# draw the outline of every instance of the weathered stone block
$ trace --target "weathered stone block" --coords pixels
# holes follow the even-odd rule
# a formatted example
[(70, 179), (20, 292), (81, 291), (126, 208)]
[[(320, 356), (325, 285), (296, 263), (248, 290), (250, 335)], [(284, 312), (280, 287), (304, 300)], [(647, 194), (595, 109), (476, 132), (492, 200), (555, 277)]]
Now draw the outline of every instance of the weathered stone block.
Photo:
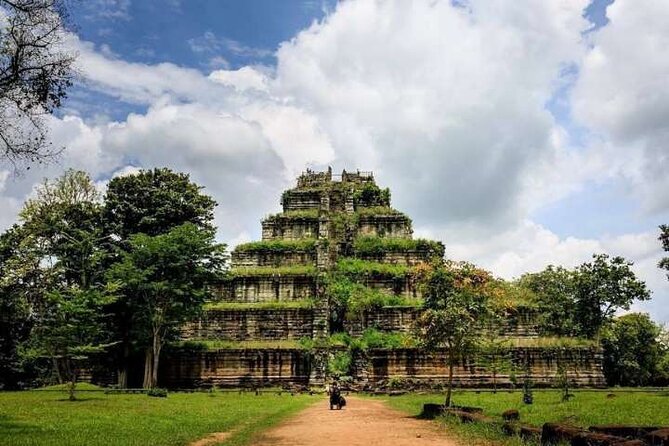
[(555, 423), (545, 423), (542, 428), (541, 445), (557, 445), (564, 442), (571, 442), (575, 437), (584, 432), (584, 430), (577, 427)]

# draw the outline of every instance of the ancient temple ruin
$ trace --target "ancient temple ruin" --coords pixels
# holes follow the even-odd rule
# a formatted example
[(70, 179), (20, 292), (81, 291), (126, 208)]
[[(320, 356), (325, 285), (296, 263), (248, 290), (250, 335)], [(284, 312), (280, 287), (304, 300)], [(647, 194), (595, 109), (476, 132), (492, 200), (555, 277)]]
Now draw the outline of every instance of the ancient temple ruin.
[[(319, 385), (326, 379), (333, 362), (343, 359), (352, 383), (359, 388), (371, 388), (408, 383), (412, 385), (438, 385), (446, 380), (447, 370), (443, 352), (427, 353), (414, 345), (356, 348), (332, 341), (343, 333), (350, 339), (376, 333), (401, 336), (410, 332), (421, 305), (420, 291), (411, 272), (423, 263), (444, 258), (444, 245), (438, 242), (413, 239), (411, 218), (391, 207), (389, 190), (378, 187), (371, 172), (343, 172), (337, 176), (329, 170), (324, 172), (307, 171), (298, 177), (296, 186), (282, 194), (283, 212), (262, 219), (262, 241), (239, 245), (232, 253), (232, 270), (229, 278), (215, 286), (215, 299), (207, 304), (201, 318), (186, 325), (181, 332), (182, 346), (168, 350), (161, 369), (160, 384), (169, 387), (220, 386)], [(508, 359), (509, 366), (493, 372), (501, 385), (509, 385), (527, 375), (538, 385), (551, 385), (559, 369), (579, 385), (604, 386), (600, 349), (596, 346), (554, 346), (543, 343), (536, 326), (537, 310), (520, 306), (513, 309), (498, 331), (509, 340)], [(355, 314), (337, 307), (332, 277), (344, 278), (348, 286), (388, 304), (361, 306)], [(463, 386), (485, 386), (491, 383), (492, 373), (483, 361), (472, 360), (460, 365), (456, 371), (456, 384)]]

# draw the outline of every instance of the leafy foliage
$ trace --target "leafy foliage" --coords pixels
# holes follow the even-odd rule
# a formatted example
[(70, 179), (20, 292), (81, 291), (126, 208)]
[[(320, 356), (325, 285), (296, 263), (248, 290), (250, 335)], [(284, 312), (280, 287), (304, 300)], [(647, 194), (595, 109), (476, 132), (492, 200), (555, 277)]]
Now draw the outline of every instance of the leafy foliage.
[(102, 353), (108, 346), (108, 334), (105, 328), (105, 318), (109, 316), (103, 311), (115, 298), (115, 286), (110, 286), (106, 289), (82, 289), (75, 286), (64, 290), (55, 290), (47, 294), (46, 299), (42, 304), (29, 341), (29, 355), (51, 357), (57, 361), (58, 372), (64, 374), (69, 380), (70, 400), (75, 400), (75, 386), (78, 374), (79, 363), (93, 355)]
[[(109, 183), (104, 200), (103, 214), (105, 231), (112, 242), (112, 251), (117, 255), (109, 263), (119, 260), (123, 252), (130, 249), (130, 239), (135, 234), (145, 234), (149, 236), (155, 236), (169, 232), (173, 228), (189, 223), (200, 229), (213, 231), (213, 211), (216, 205), (212, 198), (202, 192), (202, 187), (190, 181), (189, 175), (175, 172), (166, 168), (158, 168), (151, 170), (142, 170), (134, 174), (112, 178)], [(128, 366), (129, 359), (134, 349), (144, 347), (147, 341), (145, 333), (133, 326), (132, 296), (123, 292), (112, 310), (114, 315), (114, 327), (121, 342), (116, 353), (117, 357), (115, 361), (118, 365), (119, 387), (127, 386)]]
[(540, 329), (543, 333), (563, 336), (576, 335), (579, 331), (576, 316), (575, 288), (574, 273), (562, 267), (550, 265), (544, 270), (538, 273), (528, 274), (523, 275), (519, 282), (521, 287), (529, 289), (534, 295), (540, 311), (539, 324)]
[(405, 214), (391, 207), (387, 206), (369, 206), (367, 207), (359, 207), (354, 211), (360, 216), (386, 215), (400, 215), (409, 218)]
[(305, 209), (303, 210), (291, 210), (276, 214), (273, 214), (266, 217), (266, 220), (281, 220), (285, 219), (298, 220), (311, 220), (318, 219), (319, 215), (319, 209)]
[(12, 246), (5, 254), (2, 282), (8, 291), (19, 292), (18, 301), (28, 306), (32, 319), (33, 327), (26, 349), (28, 359), (47, 357), (51, 359), (60, 381), (64, 376), (71, 382), (71, 396), (73, 400), (79, 362), (91, 354), (99, 353), (112, 337), (104, 324), (106, 307), (115, 299), (117, 286), (104, 278), (104, 264), (108, 254), (104, 247), (105, 238), (101, 225), (101, 208), (98, 194), (90, 177), (83, 172), (70, 170), (54, 181), (46, 181), (37, 188), (34, 198), (28, 200), (20, 213), (22, 224), (10, 233)]
[(211, 197), (202, 193), (202, 187), (190, 181), (189, 174), (178, 173), (166, 168), (157, 168), (152, 170), (143, 170), (131, 175), (114, 177), (109, 183), (105, 199), (104, 213), (109, 232), (124, 241), (134, 234), (142, 233), (152, 236), (166, 233), (173, 228), (189, 222), (202, 229), (213, 229), (213, 213), (216, 203)]
[(362, 237), (357, 237), (354, 243), (354, 252), (358, 255), (378, 255), (387, 252), (405, 252), (412, 251), (427, 252), (439, 259), (443, 258), (444, 252), (444, 246), (439, 242), (422, 239), (410, 239), (364, 236)]
[(351, 370), (353, 363), (351, 350), (345, 350), (343, 351), (336, 351), (330, 355), (328, 359), (327, 366), (327, 372), (329, 376), (339, 377), (351, 375)]
[[(662, 225), (658, 228), (660, 228), (660, 235), (658, 239), (661, 241), (664, 252), (669, 252), (669, 225)], [(669, 279), (669, 257), (663, 257), (659, 262), (657, 267), (667, 270), (667, 279)]]
[(576, 319), (580, 329), (580, 333), (586, 336), (594, 336), (604, 324), (612, 318), (617, 310), (629, 310), (631, 305), (635, 301), (642, 301), (650, 299), (650, 294), (644, 282), (639, 280), (631, 269), (633, 263), (621, 257), (610, 258), (607, 254), (594, 255), (592, 262), (583, 264), (577, 268), (575, 279), (575, 289)]
[(602, 344), (604, 351), (604, 371), (608, 385), (631, 386), (666, 385), (669, 380), (669, 369), (665, 369), (664, 362), (669, 356), (669, 346), (664, 345), (659, 341), (663, 330), (651, 320), (647, 314), (639, 313), (630, 313), (617, 318), (603, 331)]
[(475, 273), (475, 269), (469, 265), (463, 265), (458, 268), (435, 267), (423, 277), (424, 310), (416, 322), (416, 335), (426, 349), (431, 350), (446, 348), (449, 370), (446, 406), (450, 406), (453, 381), (453, 369), (459, 361), (471, 355), (480, 341), (482, 323), (488, 314), (486, 297), (482, 292), (484, 277)]
[(342, 258), (337, 261), (336, 271), (345, 275), (354, 280), (362, 280), (368, 277), (382, 277), (403, 279), (414, 270), (404, 265), (400, 265), (381, 263), (353, 258)]
[(344, 275), (332, 275), (327, 279), (326, 286), (326, 293), (329, 299), (330, 317), (331, 326), (342, 330), (344, 320), (360, 320), (366, 311), (391, 306), (413, 306), (417, 307), (422, 304), (422, 300), (409, 298), (404, 296), (391, 294), (380, 290), (371, 288), (355, 281)]
[(231, 277), (248, 277), (271, 276), (315, 276), (318, 272), (316, 267), (312, 265), (288, 265), (290, 266), (268, 267), (263, 266), (259, 267), (241, 267), (233, 269), (230, 273)]
[(582, 264), (574, 270), (568, 270), (561, 267), (550, 266), (540, 273), (523, 275), (519, 284), (530, 289), (536, 296), (539, 308), (543, 314), (541, 321), (541, 327), (545, 333), (564, 335), (592, 337), (597, 335), (600, 329), (612, 318), (616, 311), (629, 309), (633, 301), (642, 301), (650, 299), (650, 294), (644, 282), (639, 280), (631, 269), (632, 263), (621, 257), (610, 257), (605, 254), (593, 255), (593, 261)]
[(268, 240), (252, 242), (241, 244), (236, 247), (234, 251), (241, 252), (264, 252), (279, 253), (298, 252), (302, 251), (307, 252), (314, 252), (316, 248), (316, 241), (311, 239), (304, 240)]
[(214, 242), (214, 231), (201, 229), (189, 222), (171, 230), (165, 234), (153, 236), (137, 234), (131, 236), (129, 242), (129, 250), (122, 253), (120, 261), (112, 266), (109, 273), (110, 277), (124, 284), (126, 295), (134, 297), (129, 303), (134, 317), (135, 326), (140, 327), (149, 340), (146, 352), (145, 387), (151, 388), (156, 386), (160, 353), (165, 339), (181, 324), (198, 313), (204, 300), (210, 295), (206, 285), (221, 275), (225, 264), (224, 246)]
[(386, 207), (390, 206), (390, 191), (388, 188), (382, 189), (374, 183), (370, 182), (365, 182), (353, 192), (353, 197), (356, 207), (364, 207), (381, 206)]

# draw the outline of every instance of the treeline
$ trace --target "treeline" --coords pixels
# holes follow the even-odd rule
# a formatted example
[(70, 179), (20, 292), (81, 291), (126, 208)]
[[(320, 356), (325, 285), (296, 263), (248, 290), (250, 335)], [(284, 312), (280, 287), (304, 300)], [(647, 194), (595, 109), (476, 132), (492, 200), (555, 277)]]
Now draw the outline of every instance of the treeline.
[(103, 196), (87, 173), (70, 170), (57, 180), (42, 182), (21, 210), (18, 223), (0, 236), (0, 388), (20, 388), (41, 384), (45, 376), (75, 385), (80, 370), (102, 364), (117, 372), (119, 386), (126, 387), (131, 358), (142, 355), (144, 359), (144, 387), (156, 387), (161, 349), (184, 321), (195, 316), (208, 294), (206, 285), (224, 273), (227, 261), (224, 245), (216, 243), (213, 213), (216, 203), (184, 174), (165, 169), (153, 169), (111, 179)]
[[(562, 267), (550, 266), (538, 273), (526, 274), (515, 282), (516, 286), (529, 290), (539, 310), (539, 329), (545, 334), (560, 336), (572, 336), (597, 339), (601, 342), (604, 355), (604, 372), (608, 385), (631, 386), (669, 385), (669, 334), (663, 326), (654, 322), (646, 313), (630, 313), (615, 318), (616, 313), (630, 310), (632, 302), (650, 300), (650, 293), (643, 282), (637, 279), (631, 268), (632, 264), (621, 257), (611, 257), (601, 254), (593, 256), (593, 260), (570, 270)], [(667, 262), (663, 261), (658, 265), (662, 268)], [(667, 227), (660, 227), (664, 235)]]

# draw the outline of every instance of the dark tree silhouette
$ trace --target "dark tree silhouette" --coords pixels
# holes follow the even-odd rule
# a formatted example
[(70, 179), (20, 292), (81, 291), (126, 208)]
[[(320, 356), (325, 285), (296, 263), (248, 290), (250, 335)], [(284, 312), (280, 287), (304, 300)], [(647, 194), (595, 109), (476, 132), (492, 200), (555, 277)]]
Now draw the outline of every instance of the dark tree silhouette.
[(63, 150), (49, 141), (46, 117), (60, 107), (74, 76), (73, 63), (76, 55), (64, 46), (64, 24), (65, 10), (60, 0), (0, 0), (0, 159), (15, 164), (48, 161)]

